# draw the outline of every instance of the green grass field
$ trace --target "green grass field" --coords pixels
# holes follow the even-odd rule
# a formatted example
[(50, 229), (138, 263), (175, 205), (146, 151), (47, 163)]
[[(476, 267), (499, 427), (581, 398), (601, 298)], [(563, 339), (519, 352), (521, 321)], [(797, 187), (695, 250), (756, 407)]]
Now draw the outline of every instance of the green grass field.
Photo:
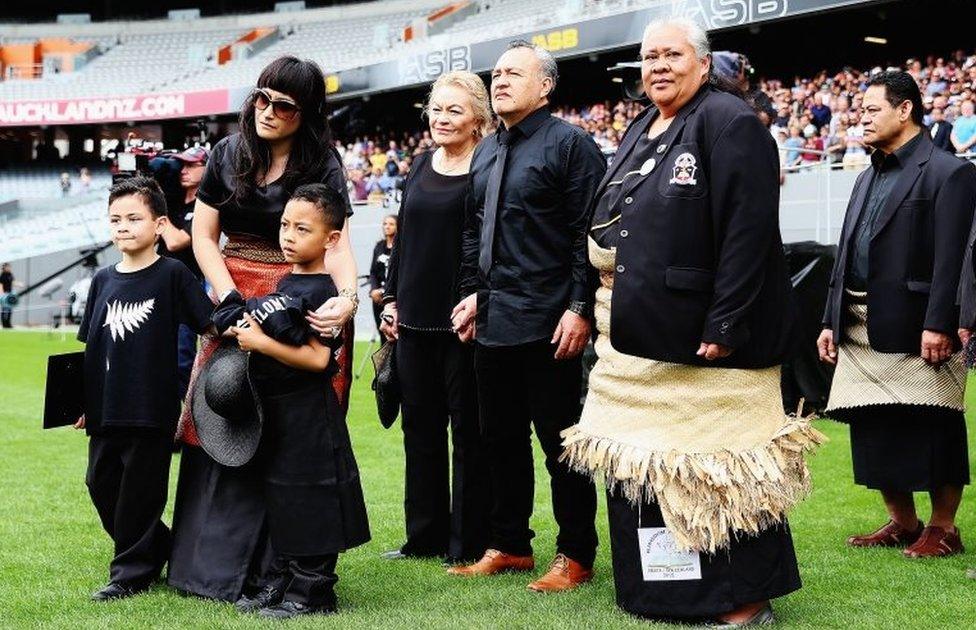
[[(0, 627), (130, 628), (259, 627), (260, 621), (237, 614), (231, 605), (184, 597), (161, 584), (146, 594), (123, 602), (92, 604), (88, 595), (105, 583), (111, 546), (98, 521), (85, 489), (86, 437), (68, 428), (44, 432), (40, 429), (46, 355), (77, 349), (80, 345), (46, 333), (0, 333), (0, 440)], [(293, 622), (294, 627), (419, 628), (551, 628), (646, 627), (654, 625), (629, 617), (615, 608), (602, 495), (598, 524), (601, 540), (594, 582), (572, 593), (539, 596), (526, 590), (527, 575), (465, 580), (447, 576), (438, 561), (382, 561), (377, 555), (402, 543), (403, 454), (399, 425), (385, 432), (376, 419), (368, 383), (364, 378), (354, 385), (349, 423), (364, 483), (374, 540), (339, 558), (340, 614)], [(965, 567), (976, 564), (972, 552), (946, 560), (905, 560), (898, 551), (846, 549), (845, 536), (871, 529), (885, 520), (879, 496), (853, 485), (846, 428), (824, 421), (817, 426), (832, 439), (812, 461), (815, 492), (791, 517), (804, 589), (774, 603), (781, 628), (942, 628), (973, 627), (976, 616), (976, 582), (965, 578)], [(539, 574), (552, 556), (555, 535), (547, 483), (537, 483), (536, 508), (532, 523)], [(958, 520), (964, 539), (976, 536), (976, 493), (968, 491)], [(536, 473), (544, 481), (545, 472), (537, 450)], [(927, 499), (919, 496), (922, 516), (927, 516)], [(173, 460), (173, 490), (178, 462)]]

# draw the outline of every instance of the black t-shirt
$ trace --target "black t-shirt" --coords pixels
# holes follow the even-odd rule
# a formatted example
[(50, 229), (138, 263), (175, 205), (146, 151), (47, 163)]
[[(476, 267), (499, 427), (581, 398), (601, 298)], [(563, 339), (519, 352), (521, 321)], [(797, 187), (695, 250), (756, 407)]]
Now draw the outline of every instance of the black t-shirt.
[[(157, 249), (159, 254), (180, 261), (199, 279), (203, 278), (202, 272), (196, 260), (192, 249), (192, 245), (177, 251), (170, 251), (164, 241), (160, 238)], [(181, 206), (176, 210), (168, 213), (169, 221), (178, 229), (184, 231), (187, 235), (191, 235), (193, 213), (195, 202), (192, 201)]]
[(3, 271), (5, 272), (0, 272), (0, 288), (1, 286), (4, 293), (10, 293), (12, 290), (14, 278), (11, 272)]
[[(329, 299), (338, 295), (337, 288), (330, 274), (298, 274), (290, 273), (279, 281), (275, 293), (286, 296), (300, 302), (302, 313), (315, 309)], [(267, 356), (252, 352), (251, 359), (254, 364), (254, 373), (263, 394), (275, 391), (290, 390), (312, 380), (322, 379), (322, 374), (293, 368), (283, 364)], [(261, 297), (247, 302), (250, 313), (260, 324), (264, 332), (284, 343), (290, 341), (275, 334), (276, 323), (274, 319), (285, 314), (275, 313), (273, 308), (262, 309), (255, 306), (265, 301)], [(318, 338), (321, 342), (332, 350), (333, 356), (325, 373), (328, 378), (337, 370), (337, 354), (343, 346), (341, 335), (334, 338)], [(309, 326), (308, 338), (315, 334)], [(289, 333), (290, 339), (295, 336)]]
[(156, 262), (139, 271), (123, 273), (112, 267), (101, 268), (92, 279), (84, 315), (77, 338), (85, 344), (85, 403), (86, 425), (89, 434), (97, 434), (108, 428), (135, 427), (175, 432), (181, 402), (178, 392), (177, 356), (177, 333), (181, 322), (200, 334), (209, 327), (213, 305), (198, 281), (181, 262), (161, 256)]
[(397, 301), (399, 324), (407, 328), (417, 328), (451, 330), (450, 315), (459, 298), (457, 285), (461, 261), (461, 240), (468, 178), (467, 174), (452, 176), (440, 174), (433, 169), (430, 152), (417, 157), (403, 197), (400, 214), (401, 223), (389, 265), (385, 294), (388, 299), (392, 295)]
[[(240, 140), (240, 134), (232, 134), (215, 145), (207, 165), (206, 171), (197, 192), (197, 198), (219, 211), (221, 230), (227, 235), (244, 234), (259, 237), (277, 246), (281, 215), (292, 191), (285, 190), (279, 179), (265, 186), (256, 188), (251, 198), (242, 204), (233, 196), (237, 183), (235, 154)], [(324, 173), (309, 174), (306, 183), (323, 183), (339, 192), (345, 201), (347, 209), (347, 216), (352, 214), (343, 167), (336, 153), (330, 149), (328, 164)]]
[(390, 255), (392, 251), (392, 247), (388, 247), (385, 239), (377, 242), (374, 247), (370, 269), (369, 280), (371, 290), (383, 289), (385, 285), (389, 263)]

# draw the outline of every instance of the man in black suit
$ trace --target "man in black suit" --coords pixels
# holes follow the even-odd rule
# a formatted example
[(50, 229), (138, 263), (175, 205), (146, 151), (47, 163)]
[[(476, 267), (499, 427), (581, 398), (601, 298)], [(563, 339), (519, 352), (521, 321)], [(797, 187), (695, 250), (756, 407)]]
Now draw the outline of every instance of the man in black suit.
[(954, 148), (951, 142), (952, 124), (946, 121), (943, 109), (939, 108), (933, 108), (931, 115), (931, 122), (929, 126), (929, 131), (933, 144), (938, 148), (954, 153)]
[[(936, 148), (922, 126), (922, 101), (917, 85), (908, 73), (892, 71), (879, 74), (871, 80), (862, 105), (866, 144), (874, 148), (870, 167), (859, 176), (848, 207), (832, 277), (818, 345), (822, 361), (837, 364), (827, 414), (850, 424), (855, 483), (881, 491), (891, 521), (873, 533), (848, 538), (850, 546), (906, 547), (904, 555), (911, 558), (945, 556), (962, 551), (961, 537), (954, 520), (969, 473), (963, 405), (965, 372), (958, 348), (959, 309), (956, 298), (965, 247), (976, 203), (976, 167)], [(933, 504), (928, 528), (918, 519), (912, 492), (927, 491)]]

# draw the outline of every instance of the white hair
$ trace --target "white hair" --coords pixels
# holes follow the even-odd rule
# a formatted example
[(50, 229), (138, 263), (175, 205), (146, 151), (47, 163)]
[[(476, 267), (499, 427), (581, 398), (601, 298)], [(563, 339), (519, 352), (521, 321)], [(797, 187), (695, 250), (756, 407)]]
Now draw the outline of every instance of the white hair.
[(648, 33), (663, 28), (672, 27), (680, 29), (686, 34), (687, 40), (695, 51), (697, 58), (702, 59), (710, 55), (712, 53), (707, 33), (700, 23), (685, 17), (671, 17), (653, 20), (646, 26), (643, 34), (642, 41), (647, 38)]
[(554, 91), (559, 78), (557, 63), (551, 52), (540, 46), (532, 43), (526, 40), (514, 40), (508, 44), (508, 50), (519, 48), (526, 48), (532, 50), (540, 62), (540, 71), (542, 78), (549, 78), (552, 82), (552, 87), (550, 93)]

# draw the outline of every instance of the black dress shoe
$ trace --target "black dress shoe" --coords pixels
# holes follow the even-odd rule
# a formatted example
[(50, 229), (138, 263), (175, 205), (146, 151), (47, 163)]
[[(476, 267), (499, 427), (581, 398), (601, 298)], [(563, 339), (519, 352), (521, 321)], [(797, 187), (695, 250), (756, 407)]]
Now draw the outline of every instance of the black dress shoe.
[(775, 617), (771, 605), (767, 604), (746, 620), (738, 623), (718, 620), (708, 623), (706, 627), (715, 628), (737, 628), (756, 625), (769, 625), (775, 623)]
[(482, 556), (472, 557), (466, 557), (452, 556), (448, 555), (443, 558), (443, 566), (447, 568), (461, 565), (472, 564), (478, 561)]
[(395, 549), (381, 553), (380, 557), (385, 560), (396, 560), (408, 558), (409, 556), (405, 554), (399, 549)]
[(263, 608), (259, 611), (260, 616), (265, 618), (282, 620), (300, 616), (316, 614), (331, 614), (336, 612), (335, 604), (323, 606), (310, 606), (296, 602), (286, 600), (274, 606)]
[(148, 590), (149, 584), (142, 586), (129, 583), (115, 582), (111, 582), (104, 587), (90, 596), (93, 601), (107, 601), (127, 598)]
[(274, 606), (281, 602), (283, 598), (283, 593), (273, 585), (267, 585), (263, 589), (253, 596), (247, 596), (243, 595), (236, 601), (234, 605), (237, 610), (242, 613), (253, 613), (258, 611), (263, 608)]

